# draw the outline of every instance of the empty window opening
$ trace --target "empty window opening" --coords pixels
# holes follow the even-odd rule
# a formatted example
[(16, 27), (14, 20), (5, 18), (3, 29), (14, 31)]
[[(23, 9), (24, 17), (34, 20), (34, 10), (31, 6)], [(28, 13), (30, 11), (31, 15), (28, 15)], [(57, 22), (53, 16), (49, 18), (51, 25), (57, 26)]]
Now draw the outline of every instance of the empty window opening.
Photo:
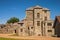
[(21, 32), (23, 32), (23, 29), (21, 29)]
[(21, 23), (21, 26), (23, 26), (23, 23)]
[(49, 23), (46, 25), (51, 26), (52, 26), (52, 23)]
[(47, 13), (47, 10), (45, 10), (44, 13)]
[(33, 27), (30, 28), (33, 29)]
[(48, 30), (48, 32), (52, 32), (52, 30)]
[(16, 34), (16, 29), (15, 32)]
[(0, 27), (3, 28), (3, 26)]
[(37, 18), (40, 18), (40, 13), (37, 13)]
[(40, 21), (37, 21), (37, 26), (40, 26)]
[(30, 29), (28, 26), (28, 31)]
[(45, 20), (47, 20), (47, 17), (45, 17)]
[(41, 27), (43, 27), (43, 20), (41, 23)]

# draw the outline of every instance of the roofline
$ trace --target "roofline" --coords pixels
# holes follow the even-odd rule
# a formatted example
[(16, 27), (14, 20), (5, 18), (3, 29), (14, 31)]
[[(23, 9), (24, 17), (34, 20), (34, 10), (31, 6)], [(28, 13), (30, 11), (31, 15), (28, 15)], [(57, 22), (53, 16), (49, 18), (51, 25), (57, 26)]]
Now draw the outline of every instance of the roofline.
[(34, 11), (32, 10), (25, 10), (28, 11)]

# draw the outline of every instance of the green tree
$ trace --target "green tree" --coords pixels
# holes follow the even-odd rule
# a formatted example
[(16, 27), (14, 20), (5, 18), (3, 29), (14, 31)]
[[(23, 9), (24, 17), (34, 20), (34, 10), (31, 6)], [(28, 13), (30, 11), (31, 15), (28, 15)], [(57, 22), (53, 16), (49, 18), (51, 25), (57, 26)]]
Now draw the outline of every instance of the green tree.
[(19, 19), (15, 17), (10, 18), (8, 21), (7, 19), (7, 23), (10, 23), (8, 24), (13, 23), (19, 22)]

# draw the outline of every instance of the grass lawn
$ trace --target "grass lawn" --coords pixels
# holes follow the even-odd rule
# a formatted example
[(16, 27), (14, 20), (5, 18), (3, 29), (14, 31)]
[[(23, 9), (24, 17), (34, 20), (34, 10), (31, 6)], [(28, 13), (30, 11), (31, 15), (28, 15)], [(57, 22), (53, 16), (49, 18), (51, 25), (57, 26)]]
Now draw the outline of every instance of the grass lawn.
[(7, 38), (0, 38), (0, 40), (32, 40), (30, 39), (19, 39)]

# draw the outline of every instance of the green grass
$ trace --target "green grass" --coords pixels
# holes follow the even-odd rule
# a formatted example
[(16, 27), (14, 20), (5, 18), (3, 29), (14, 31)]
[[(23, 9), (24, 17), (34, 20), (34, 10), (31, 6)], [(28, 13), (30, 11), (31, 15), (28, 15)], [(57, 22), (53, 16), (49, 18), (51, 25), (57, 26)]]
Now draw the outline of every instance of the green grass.
[(7, 38), (0, 38), (0, 40), (33, 40), (31, 39), (19, 39)]
[(7, 38), (0, 38), (0, 40), (19, 40), (19, 39)]

